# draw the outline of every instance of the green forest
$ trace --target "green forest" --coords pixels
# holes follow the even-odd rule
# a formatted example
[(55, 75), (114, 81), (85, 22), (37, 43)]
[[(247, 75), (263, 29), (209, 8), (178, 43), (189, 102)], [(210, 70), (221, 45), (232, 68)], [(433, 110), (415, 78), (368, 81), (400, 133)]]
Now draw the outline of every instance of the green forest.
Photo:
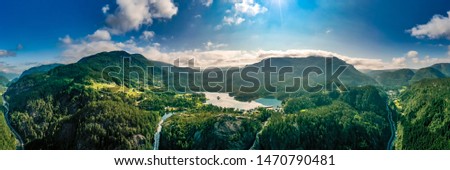
[[(16, 140), (10, 130), (6, 122), (4, 115), (5, 110), (2, 104), (0, 111), (0, 150), (12, 150), (16, 149)], [(5, 85), (9, 82), (8, 79), (7, 79), (3, 77), (3, 78), (5, 81), (3, 85), (1, 83), (0, 86), (0, 96), (3, 95), (3, 94), (6, 89)], [(3, 104), (3, 98), (0, 97), (0, 103)], [(0, 76), (0, 81), (2, 78), (2, 76)]]
[(419, 150), (431, 150), (450, 149), (450, 78), (444, 79), (430, 79), (421, 81), (414, 84), (399, 96), (398, 110), (400, 114), (400, 119), (398, 128), (399, 138), (396, 143), (396, 149)]

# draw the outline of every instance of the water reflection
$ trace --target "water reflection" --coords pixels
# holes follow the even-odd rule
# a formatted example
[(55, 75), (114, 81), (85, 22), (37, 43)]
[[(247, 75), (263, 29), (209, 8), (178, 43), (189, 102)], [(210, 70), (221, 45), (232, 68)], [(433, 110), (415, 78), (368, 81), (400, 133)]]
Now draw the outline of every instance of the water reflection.
[(261, 98), (254, 101), (248, 102), (244, 102), (235, 100), (232, 96), (231, 98), (228, 93), (217, 93), (205, 92), (204, 94), (207, 99), (206, 103), (221, 107), (232, 108), (248, 110), (253, 109), (259, 107), (264, 107), (271, 106), (275, 108), (281, 106), (281, 101), (276, 99), (266, 98)]

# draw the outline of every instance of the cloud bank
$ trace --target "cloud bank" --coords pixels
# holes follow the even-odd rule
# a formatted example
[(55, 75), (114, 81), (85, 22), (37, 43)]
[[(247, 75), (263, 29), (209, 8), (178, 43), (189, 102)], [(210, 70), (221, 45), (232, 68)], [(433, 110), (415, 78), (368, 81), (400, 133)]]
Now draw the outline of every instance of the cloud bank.
[(343, 55), (327, 51), (319, 50), (235, 50), (219, 50), (217, 49), (226, 46), (226, 44), (217, 44), (210, 42), (210, 41), (204, 44), (206, 50), (191, 50), (172, 52), (165, 52), (160, 49), (160, 45), (156, 43), (151, 45), (141, 46), (133, 39), (131, 39), (125, 42), (116, 42), (109, 40), (93, 41), (86, 38), (71, 44), (66, 44), (66, 48), (61, 55), (66, 63), (76, 62), (83, 57), (106, 51), (124, 50), (130, 53), (136, 53), (144, 55), (148, 59), (156, 61), (160, 61), (168, 63), (173, 63), (175, 59), (180, 59), (182, 65), (187, 66), (187, 63), (182, 63), (194, 58), (198, 67), (220, 67), (243, 66), (255, 63), (267, 58), (286, 57), (299, 58), (303, 58), (311, 56), (336, 57), (341, 59), (349, 64), (353, 65), (359, 69), (386, 69), (399, 68), (404, 66), (402, 59), (398, 59), (393, 62), (384, 62), (380, 59), (356, 58)]

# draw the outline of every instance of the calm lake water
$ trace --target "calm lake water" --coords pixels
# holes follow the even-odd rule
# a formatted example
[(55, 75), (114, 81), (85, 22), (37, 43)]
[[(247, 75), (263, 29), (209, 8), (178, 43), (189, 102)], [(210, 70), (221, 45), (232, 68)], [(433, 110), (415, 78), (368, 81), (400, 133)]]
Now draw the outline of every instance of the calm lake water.
[[(248, 102), (243, 102), (235, 100), (232, 96), (231, 98), (228, 93), (216, 93), (204, 92), (205, 96), (207, 99), (206, 103), (222, 107), (230, 108), (234, 108), (248, 110), (253, 109), (259, 107), (272, 106), (274, 107), (281, 106), (282, 101), (276, 99), (270, 98), (261, 98), (254, 101)], [(220, 97), (220, 99), (217, 98)]]

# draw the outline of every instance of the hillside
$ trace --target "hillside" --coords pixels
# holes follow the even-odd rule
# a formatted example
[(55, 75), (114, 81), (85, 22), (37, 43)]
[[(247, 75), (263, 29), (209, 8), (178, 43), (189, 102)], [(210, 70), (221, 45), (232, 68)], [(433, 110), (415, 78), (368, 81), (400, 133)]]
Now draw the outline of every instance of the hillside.
[(435, 65), (417, 70), (409, 69), (387, 70), (377, 70), (367, 71), (366, 74), (375, 79), (378, 83), (386, 88), (392, 88), (397, 89), (403, 86), (408, 86), (413, 83), (424, 79), (428, 79), (443, 78), (450, 77), (450, 64), (448, 63), (435, 64)]
[(0, 110), (0, 150), (12, 150), (16, 149), (16, 140), (10, 130), (6, 122), (4, 115), (5, 110), (3, 107), (3, 98), (1, 97), (6, 89), (6, 87), (0, 84), (0, 105), (1, 103)]
[(9, 82), (8, 78), (4, 77), (5, 76), (0, 76), (0, 86), (6, 87), (9, 83)]
[(164, 123), (163, 130), (161, 136), (161, 145), (160, 149), (183, 150), (190, 149), (199, 150), (197, 149), (210, 150), (248, 150), (253, 145), (256, 135), (261, 128), (262, 124), (258, 119), (250, 116), (227, 113), (229, 114), (200, 113), (192, 113), (190, 114), (182, 114), (174, 116)]
[(386, 103), (386, 98), (378, 88), (370, 86), (350, 88), (350, 91), (341, 93), (337, 91), (302, 95), (298, 97), (289, 99), (282, 105), (287, 114), (263, 109), (257, 109), (250, 114), (222, 113), (211, 112), (215, 108), (205, 108), (208, 112), (197, 111), (178, 114), (168, 119), (163, 125), (161, 136), (161, 149), (238, 149), (242, 150), (251, 149), (305, 149), (309, 150), (314, 149), (385, 149), (391, 133), (387, 122)]
[[(262, 87), (255, 92), (249, 91), (239, 91), (237, 87), (253, 85), (251, 83), (244, 81), (238, 76), (233, 76), (233, 84), (234, 90), (232, 94), (236, 96), (237, 99), (246, 101), (266, 96), (273, 96), (277, 98), (283, 98), (293, 92), (285, 92), (285, 87), (293, 87), (294, 83), (294, 78), (300, 78), (300, 83), (295, 92), (303, 92), (311, 90), (303, 84), (305, 78), (302, 71), (309, 67), (315, 67), (323, 71), (323, 74), (318, 75), (314, 73), (309, 74), (309, 85), (314, 87), (317, 83), (325, 86), (330, 83), (325, 76), (328, 71), (330, 75), (335, 73), (340, 66), (345, 66), (347, 67), (338, 78), (343, 84), (337, 86), (354, 87), (368, 85), (376, 85), (377, 83), (374, 79), (360, 72), (353, 66), (348, 64), (344, 61), (334, 57), (329, 60), (325, 57), (310, 56), (312, 57), (300, 58), (290, 58), (286, 57), (282, 58), (272, 58), (263, 60), (260, 62), (247, 66), (241, 70), (248, 68), (255, 68), (262, 70), (265, 63), (270, 63), (272, 67), (276, 67), (277, 73), (272, 73), (269, 80), (268, 78), (264, 79), (264, 75), (261, 71), (250, 75), (257, 78)], [(292, 67), (294, 72), (283, 75), (277, 75), (282, 67)], [(271, 83), (271, 85), (277, 87), (277, 92), (267, 92), (266, 88), (268, 83)], [(330, 71), (325, 70), (327, 64), (331, 66)], [(284, 78), (284, 82), (279, 80), (280, 76)], [(332, 86), (335, 90), (337, 87), (333, 85)], [(229, 76), (227, 80), (231, 79)]]
[(387, 115), (385, 108), (386, 104), (386, 97), (382, 95), (380, 91), (374, 87), (370, 86), (365, 87), (351, 88), (349, 92), (345, 92), (341, 93), (337, 92), (307, 95), (296, 98), (291, 98), (285, 103), (284, 108), (287, 114), (275, 114), (270, 117), (268, 125), (264, 128), (259, 136), (259, 145), (255, 148), (260, 149), (284, 149), (299, 149), (316, 150), (341, 149), (345, 150), (350, 149), (385, 149), (389, 138), (391, 134), (389, 130)]
[(445, 79), (441, 79), (425, 80), (414, 83), (411, 87), (401, 94), (399, 104), (398, 104), (401, 115), (400, 122), (398, 130), (399, 138), (396, 143), (396, 149), (425, 150), (431, 149), (436, 150), (444, 149), (446, 150), (450, 149), (450, 129), (450, 78)]
[(440, 64), (435, 64), (432, 66), (431, 67), (436, 69), (440, 71), (440, 72), (444, 74), (448, 77), (450, 77), (450, 63), (438, 63)]
[(27, 75), (33, 74), (42, 73), (42, 74), (47, 72), (56, 67), (61, 66), (63, 65), (61, 64), (47, 64), (49, 65), (44, 65), (33, 67), (25, 71), (21, 74), (19, 78), (23, 77)]
[[(271, 95), (283, 99), (283, 107), (284, 113), (262, 108), (250, 111), (245, 114), (238, 110), (203, 104), (206, 100), (204, 95), (193, 92), (181, 93), (167, 87), (173, 85), (177, 72), (196, 71), (189, 68), (173, 68), (174, 73), (167, 74), (163, 67), (172, 65), (152, 61), (139, 54), (131, 54), (121, 51), (101, 53), (83, 58), (77, 63), (32, 69), (9, 87), (5, 95), (10, 105), (10, 119), (13, 125), (25, 142), (25, 149), (152, 149), (155, 133), (162, 116), (169, 112), (177, 112), (162, 124), (159, 149), (385, 149), (391, 134), (386, 108), (388, 99), (381, 87), (372, 86), (377, 84), (376, 80), (385, 86), (407, 86), (414, 78), (421, 79), (425, 77), (443, 77), (439, 70), (429, 67), (415, 72), (407, 69), (380, 72), (374, 79), (360, 72), (350, 65), (340, 77), (348, 91), (335, 90), (310, 93), (303, 90), (289, 94), (260, 92), (245, 94), (234, 90), (232, 94), (241, 99), (247, 100)], [(448, 78), (416, 83), (403, 93), (401, 99), (403, 114), (396, 148), (413, 149), (416, 143), (429, 148), (446, 148), (445, 142), (438, 142), (435, 146), (427, 139), (420, 139), (416, 136), (423, 134), (442, 141), (447, 137), (443, 129), (448, 126), (447, 118), (448, 104)], [(301, 76), (301, 72), (308, 66), (315, 66), (324, 70), (327, 60), (333, 63), (333, 73), (339, 65), (348, 65), (340, 59), (326, 60), (322, 57), (310, 57), (306, 58), (274, 58), (271, 66), (280, 67), (285, 65), (294, 67), (294, 73), (287, 75), (286, 80)], [(281, 87), (293, 81), (279, 82), (277, 75), (271, 75), (276, 86)], [(249, 84), (234, 77), (223, 76), (228, 80), (236, 80), (232, 86)], [(314, 76), (311, 83), (325, 83), (322, 76)], [(261, 68), (264, 60), (241, 69), (252, 67)], [(262, 73), (254, 73), (254, 77), (264, 83)], [(195, 78), (196, 83), (208, 83), (203, 79)], [(145, 70), (155, 65), (154, 71)], [(186, 80), (186, 76), (179, 79)], [(4, 140), (9, 140), (7, 135)]]
[(409, 69), (400, 69), (398, 70), (394, 70), (384, 71), (377, 73), (373, 74), (372, 72), (372, 77), (381, 85), (389, 87), (398, 87), (405, 86), (409, 85), (410, 80), (412, 79), (415, 74), (413, 70)]
[[(301, 58), (274, 58), (266, 59), (258, 63), (252, 65), (250, 66), (262, 67), (267, 60), (269, 60), (272, 66), (279, 68), (286, 67), (293, 67), (294, 73), (289, 76), (296, 77), (303, 77), (302, 71), (308, 67), (317, 67), (326, 72), (326, 64), (327, 62), (326, 57), (312, 56), (311, 57)], [(338, 58), (333, 57), (330, 64), (332, 67), (332, 71), (334, 72), (341, 66), (347, 66), (347, 69), (343, 72), (341, 76), (339, 77), (343, 84), (349, 87), (355, 86), (368, 85), (373, 85), (377, 83), (371, 78), (367, 76), (359, 71), (352, 65), (348, 64), (344, 61)], [(324, 83), (324, 76), (319, 76), (313, 79), (318, 82)]]
[(8, 80), (12, 80), (20, 76), (18, 75), (20, 74), (13, 73), (9, 73), (0, 71), (0, 76), (6, 77)]
[[(57, 67), (46, 73), (31, 74), (20, 78), (17, 82), (12, 84), (6, 93), (6, 97), (10, 104), (12, 124), (23, 138), (26, 144), (25, 149), (148, 149), (152, 148), (153, 133), (159, 120), (159, 112), (144, 110), (135, 102), (144, 94), (133, 87), (141, 82), (126, 75), (124, 79), (116, 79), (109, 77), (103, 79), (101, 71), (107, 66), (119, 67), (118, 73), (125, 70), (121, 69), (123, 57), (131, 57), (131, 65), (148, 66), (150, 62), (140, 55), (133, 55), (123, 52), (111, 52), (107, 53), (100, 53), (83, 59), (76, 63)], [(121, 82), (125, 82), (126, 89), (117, 90)], [(119, 84), (114, 84), (116, 80)]]
[(436, 69), (432, 67), (426, 67), (428, 68), (423, 68), (418, 70), (415, 75), (411, 78), (411, 82), (416, 82), (425, 79), (441, 78), (445, 78), (446, 77), (443, 73)]

